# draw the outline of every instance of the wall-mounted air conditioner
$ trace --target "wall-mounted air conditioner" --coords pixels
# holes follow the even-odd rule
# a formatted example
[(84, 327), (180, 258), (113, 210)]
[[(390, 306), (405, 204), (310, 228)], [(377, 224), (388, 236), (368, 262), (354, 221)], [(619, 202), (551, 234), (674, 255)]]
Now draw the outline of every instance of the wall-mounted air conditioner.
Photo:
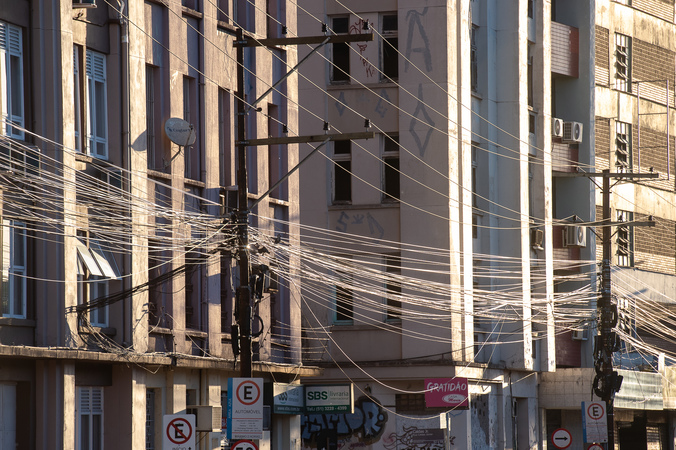
[(75, 8), (95, 8), (97, 7), (96, 2), (96, 0), (73, 0), (72, 7)]
[(582, 142), (583, 126), (580, 122), (564, 122), (563, 126), (563, 130), (562, 141), (570, 143), (578, 143)]
[(572, 332), (572, 339), (574, 340), (585, 341), (588, 339), (587, 334), (587, 330), (588, 329), (585, 328), (581, 329), (574, 329)]
[(563, 137), (563, 133), (564, 123), (562, 119), (556, 118), (552, 118), (552, 136), (555, 137)]
[(531, 234), (530, 239), (532, 248), (536, 250), (541, 250), (543, 249), (542, 245), (543, 241), (543, 232), (541, 229), (535, 228), (530, 230)]
[(197, 431), (219, 432), (221, 431), (222, 411), (222, 406), (212, 406), (193, 405), (187, 406), (186, 410), (187, 414), (191, 414), (195, 415), (195, 427)]
[(586, 247), (586, 227), (579, 225), (566, 225), (563, 230), (564, 236), (564, 246), (569, 247)]

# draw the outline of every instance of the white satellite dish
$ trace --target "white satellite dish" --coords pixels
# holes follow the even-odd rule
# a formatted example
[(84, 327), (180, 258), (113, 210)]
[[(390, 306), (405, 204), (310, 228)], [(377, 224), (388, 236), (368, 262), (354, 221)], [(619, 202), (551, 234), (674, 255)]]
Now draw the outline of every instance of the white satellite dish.
[(165, 132), (171, 141), (176, 144), (183, 147), (193, 145), (196, 140), (196, 133), (192, 125), (180, 118), (170, 118), (165, 123)]

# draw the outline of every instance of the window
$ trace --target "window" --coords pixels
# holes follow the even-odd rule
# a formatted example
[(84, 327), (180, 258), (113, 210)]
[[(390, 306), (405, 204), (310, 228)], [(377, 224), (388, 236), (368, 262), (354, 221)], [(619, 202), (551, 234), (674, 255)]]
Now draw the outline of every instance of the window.
[(78, 401), (76, 412), (77, 422), (77, 450), (101, 450), (103, 447), (103, 388), (99, 387), (77, 387)]
[(351, 203), (351, 141), (347, 140), (341, 141), (334, 141), (334, 180), (333, 203)]
[(395, 14), (382, 15), (382, 35), (383, 39), (382, 44), (382, 79), (388, 81), (393, 81), (398, 79), (398, 16)]
[(147, 169), (156, 170), (163, 167), (161, 159), (158, 165), (158, 156), (161, 157), (158, 153), (156, 140), (158, 139), (157, 126), (158, 122), (161, 121), (161, 117), (158, 113), (157, 107), (159, 106), (159, 102), (156, 102), (156, 84), (155, 80), (157, 68), (150, 65), (146, 65), (146, 129), (147, 151)]
[[(332, 45), (332, 55), (331, 82), (349, 82), (350, 78), (350, 51), (351, 49), (348, 43), (336, 43)], [(332, 18), (332, 23), (331, 27), (334, 34), (347, 34), (349, 30), (349, 17), (336, 17)]]
[(230, 23), (230, 19), (229, 6), (230, 0), (217, 0), (217, 20), (227, 23)]
[(108, 158), (107, 120), (106, 67), (106, 62), (105, 55), (87, 49), (86, 58), (86, 68), (87, 88), (86, 92), (87, 100), (87, 153), (93, 156), (104, 159)]
[[(88, 239), (89, 246), (85, 244), (86, 240), (83, 233), (76, 243), (77, 254), (78, 284), (78, 304), (86, 305), (96, 300), (107, 297), (109, 293), (109, 279), (119, 279), (120, 275), (114, 257), (108, 250), (103, 248), (97, 240), (92, 238)], [(109, 327), (108, 305), (95, 308), (89, 308), (89, 322), (91, 326), (100, 327)]]
[(386, 259), (386, 264), (387, 280), (385, 288), (386, 292), (386, 304), (387, 308), (386, 313), (386, 321), (400, 321), (402, 314), (402, 304), (401, 299), (402, 287), (399, 278), (401, 274), (401, 256), (388, 256)]
[[(286, 158), (286, 147), (282, 145), (268, 145), (268, 182), (270, 188), (288, 173), (288, 166)], [(272, 104), (268, 104), (268, 136), (273, 137), (277, 137), (283, 135), (283, 128), (280, 119), (279, 106)], [(284, 181), (269, 194), (271, 198), (283, 200), (288, 200), (288, 182)]]
[(529, 20), (534, 18), (535, 0), (528, 0), (528, 10), (527, 12)]
[(234, 167), (233, 158), (231, 151), (231, 137), (233, 133), (232, 126), (232, 113), (233, 109), (232, 100), (232, 96), (229, 91), (219, 88), (218, 95), (218, 114), (219, 126), (218, 130), (219, 146), (219, 159), (220, 163), (219, 178), (221, 186), (229, 186), (234, 185), (232, 169)]
[(2, 291), (2, 317), (26, 318), (26, 266), (27, 248), (26, 223), (2, 220), (2, 278), (1, 283)]
[[(2, 98), (0, 105), (5, 133), (8, 136), (20, 139), (24, 139), (24, 133), (20, 127), (24, 127), (25, 123), (24, 110), (23, 63), (22, 32), (20, 28), (0, 21), (0, 94)], [(16, 124), (17, 128), (11, 125)]]
[(527, 88), (528, 102), (528, 106), (533, 107), (534, 105), (534, 90), (533, 67), (533, 60), (534, 44), (529, 42), (527, 49)]
[(472, 215), (472, 236), (474, 239), (478, 238), (478, 228), (479, 224), (480, 216), (478, 209), (478, 202), (477, 179), (477, 169), (478, 165), (477, 160), (477, 151), (478, 145), (473, 143), (471, 153), (472, 162), (471, 173), (472, 206), (473, 210)]
[(353, 319), (354, 308), (353, 295), (352, 290), (344, 286), (336, 286), (335, 297), (335, 321), (338, 323), (352, 323)]
[[(89, 300), (90, 302), (107, 297), (108, 293), (108, 280), (95, 276), (89, 278), (88, 286), (89, 292)], [(109, 323), (108, 320), (108, 304), (100, 307), (91, 309), (90, 312), (90, 325), (98, 327), (107, 327)]]
[(81, 83), (80, 79), (81, 73), (80, 69), (81, 59), (81, 51), (78, 46), (74, 46), (73, 52), (74, 88), (74, 124), (75, 146), (75, 150), (81, 153), (83, 149), (82, 140), (82, 115), (81, 92)]
[(631, 52), (631, 38), (625, 35), (615, 33), (615, 48), (616, 84), (616, 89), (629, 93), (631, 92), (631, 61), (632, 57)]
[(478, 50), (477, 41), (478, 27), (473, 24), (470, 33), (470, 65), (471, 87), (472, 92), (477, 92), (478, 88)]
[(399, 135), (383, 135), (383, 181), (382, 185), (383, 197), (383, 201), (388, 202), (399, 201), (400, 197), (400, 178), (399, 139)]
[(632, 172), (632, 163), (631, 128), (631, 124), (617, 121), (616, 124), (615, 147), (615, 152), (616, 160), (615, 164), (618, 170), (618, 171)]
[[(630, 267), (634, 265), (634, 251), (633, 226), (625, 225), (618, 225), (616, 235), (617, 252), (618, 260), (617, 264), (620, 266)], [(633, 222), (633, 212), (617, 210), (617, 222)]]
[(153, 450), (156, 448), (155, 443), (155, 397), (156, 397), (154, 389), (146, 389), (146, 420), (145, 433), (146, 439), (145, 450)]
[(234, 15), (236, 23), (234, 24), (236, 27), (240, 27), (245, 30), (253, 32), (255, 24), (255, 10), (254, 3), (250, 0), (233, 0)]
[(183, 84), (184, 118), (192, 127), (196, 137), (194, 144), (190, 146), (185, 146), (181, 147), (184, 154), (184, 176), (190, 179), (197, 180), (201, 180), (201, 143), (199, 138), (200, 128), (199, 96), (197, 79), (190, 77), (184, 77)]

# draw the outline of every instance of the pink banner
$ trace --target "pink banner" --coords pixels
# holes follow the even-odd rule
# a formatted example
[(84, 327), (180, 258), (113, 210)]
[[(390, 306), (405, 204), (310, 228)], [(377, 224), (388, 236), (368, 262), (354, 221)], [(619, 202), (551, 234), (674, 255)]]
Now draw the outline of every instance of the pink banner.
[(441, 378), (425, 379), (425, 397), (426, 407), (469, 408), (468, 387), (468, 383), (466, 378), (454, 377), (456, 378)]

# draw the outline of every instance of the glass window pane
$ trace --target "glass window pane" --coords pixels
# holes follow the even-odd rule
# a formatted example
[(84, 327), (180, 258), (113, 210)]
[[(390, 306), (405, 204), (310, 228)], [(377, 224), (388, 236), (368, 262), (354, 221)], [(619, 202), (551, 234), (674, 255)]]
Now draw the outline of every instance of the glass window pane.
[(96, 127), (96, 137), (100, 138), (105, 139), (107, 134), (106, 131), (106, 126), (105, 119), (106, 115), (105, 108), (105, 88), (103, 82), (95, 82), (95, 91), (96, 95), (95, 104), (96, 109), (95, 113)]
[(89, 416), (83, 413), (80, 417), (80, 450), (90, 450), (90, 431)]

